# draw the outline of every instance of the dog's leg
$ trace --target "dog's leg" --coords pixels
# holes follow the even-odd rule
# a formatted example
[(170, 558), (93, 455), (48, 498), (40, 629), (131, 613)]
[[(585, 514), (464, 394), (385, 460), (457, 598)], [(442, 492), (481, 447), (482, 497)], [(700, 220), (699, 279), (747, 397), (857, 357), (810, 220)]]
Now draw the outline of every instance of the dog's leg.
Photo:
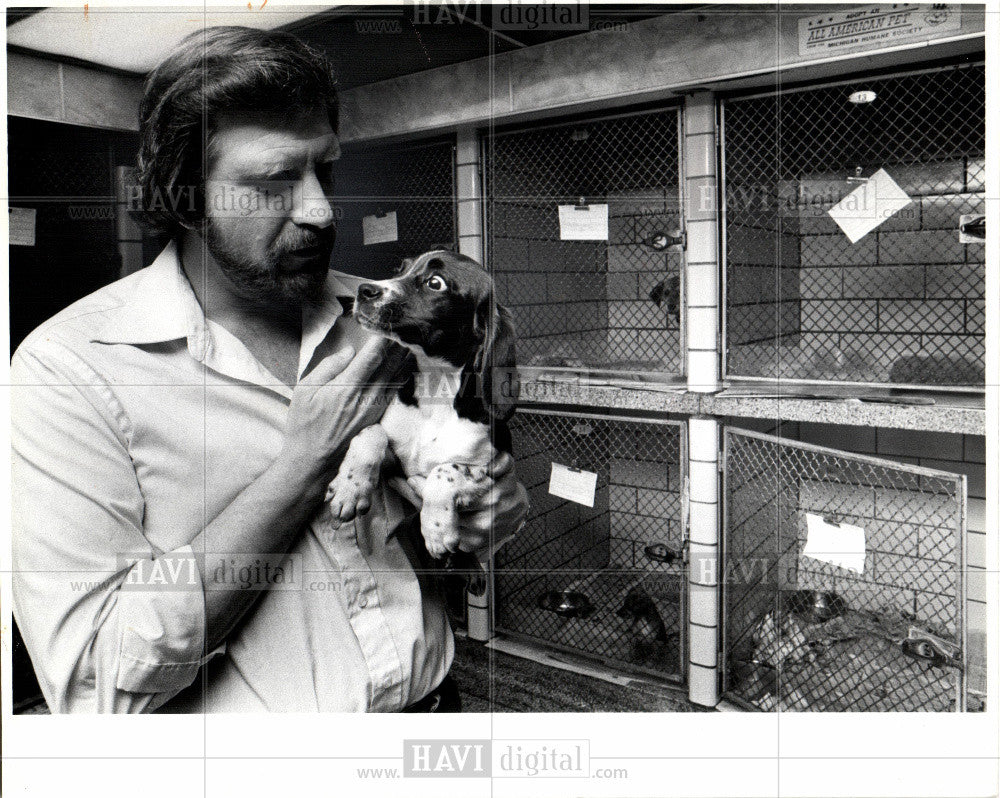
[(429, 553), (437, 559), (450, 552), (457, 552), (460, 539), (458, 520), (458, 512), (488, 490), (491, 484), (486, 468), (455, 464), (444, 464), (433, 469), (428, 476), (422, 494), (423, 503), (420, 516), (422, 533)]
[(366, 513), (371, 507), (373, 493), (376, 488), (382, 464), (387, 454), (388, 438), (381, 425), (373, 425), (361, 431), (352, 441), (336, 476), (327, 489), (326, 500), (329, 504), (333, 523), (335, 527), (341, 522), (352, 521), (357, 515)]

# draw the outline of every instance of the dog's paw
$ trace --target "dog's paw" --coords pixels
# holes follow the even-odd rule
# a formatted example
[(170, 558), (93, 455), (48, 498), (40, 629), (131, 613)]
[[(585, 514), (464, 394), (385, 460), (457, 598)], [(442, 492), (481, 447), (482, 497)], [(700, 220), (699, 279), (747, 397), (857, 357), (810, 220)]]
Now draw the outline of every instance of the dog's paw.
[(328, 487), (325, 499), (329, 505), (333, 522), (337, 526), (342, 522), (347, 522), (367, 512), (372, 507), (372, 497), (377, 485), (377, 470), (353, 466), (341, 471)]
[(436, 508), (430, 507), (425, 503), (420, 515), (420, 525), (426, 548), (433, 558), (441, 558), (450, 553), (458, 551), (460, 540), (460, 535), (454, 514), (446, 511), (442, 512)]

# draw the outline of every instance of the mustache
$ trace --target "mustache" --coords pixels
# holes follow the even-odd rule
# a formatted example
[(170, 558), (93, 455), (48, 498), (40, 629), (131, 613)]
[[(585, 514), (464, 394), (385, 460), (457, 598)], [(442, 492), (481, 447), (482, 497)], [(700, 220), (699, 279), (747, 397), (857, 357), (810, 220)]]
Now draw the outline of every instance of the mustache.
[(283, 252), (288, 252), (302, 249), (320, 247), (332, 248), (335, 238), (335, 232), (333, 228), (329, 228), (321, 231), (307, 232), (300, 237), (279, 241), (276, 250)]

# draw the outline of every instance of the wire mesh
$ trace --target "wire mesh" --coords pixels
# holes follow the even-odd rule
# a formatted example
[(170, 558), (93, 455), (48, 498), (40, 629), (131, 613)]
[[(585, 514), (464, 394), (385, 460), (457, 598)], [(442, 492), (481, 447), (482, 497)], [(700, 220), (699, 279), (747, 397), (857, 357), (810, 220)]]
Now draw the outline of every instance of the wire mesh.
[[(984, 244), (960, 241), (959, 226), (985, 212), (985, 78), (982, 64), (858, 81), (848, 84), (724, 101), (727, 374), (731, 376), (981, 389), (984, 381)], [(855, 214), (877, 214), (886, 220), (853, 244), (827, 212), (853, 192)], [(883, 169), (911, 201), (892, 216), (879, 208), (879, 200), (860, 193), (867, 179)], [(876, 93), (871, 103), (852, 103), (849, 95), (861, 89)]]
[[(680, 677), (685, 633), (683, 539), (681, 518), (682, 452), (681, 426), (675, 422), (648, 422), (619, 418), (598, 418), (575, 414), (518, 411), (510, 423), (519, 477), (528, 489), (531, 505), (530, 517), (518, 537), (498, 552), (495, 565), (496, 629), (631, 669), (672, 677)], [(593, 507), (564, 499), (549, 492), (553, 463), (597, 475)]]
[(964, 592), (962, 578), (965, 486), (961, 477), (844, 453), (742, 430), (726, 430), (725, 549), (725, 680), (730, 694), (765, 711), (957, 711), (963, 709)]
[[(455, 149), (452, 139), (414, 144), (345, 147), (336, 169), (337, 240), (333, 254), (334, 268), (354, 274), (379, 279), (391, 276), (403, 258), (415, 256), (434, 247), (456, 248), (457, 242), (455, 203)], [(398, 237), (396, 241), (364, 244), (363, 219), (367, 216), (383, 216), (395, 211)]]
[[(656, 250), (646, 242), (680, 227), (679, 150), (679, 110), (668, 110), (498, 133), (486, 138), (488, 261), (497, 282), (499, 297), (514, 315), (519, 335), (518, 346), (524, 365), (598, 371), (680, 373), (682, 366), (681, 254)], [(582, 198), (587, 205), (608, 204), (608, 240), (560, 240), (559, 205), (576, 205)]]

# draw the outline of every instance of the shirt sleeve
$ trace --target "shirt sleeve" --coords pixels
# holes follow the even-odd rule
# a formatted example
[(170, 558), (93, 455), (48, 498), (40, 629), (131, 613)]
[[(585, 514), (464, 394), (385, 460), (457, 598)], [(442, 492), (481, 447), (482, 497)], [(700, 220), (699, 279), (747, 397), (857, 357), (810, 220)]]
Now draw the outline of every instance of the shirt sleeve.
[(157, 552), (143, 534), (144, 501), (128, 450), (129, 423), (109, 386), (73, 354), (54, 346), (15, 353), (11, 367), (13, 597), (15, 614), (49, 707), (54, 712), (141, 712), (154, 710), (193, 681), (205, 660), (205, 605), (200, 570), (189, 545), (170, 552)]

